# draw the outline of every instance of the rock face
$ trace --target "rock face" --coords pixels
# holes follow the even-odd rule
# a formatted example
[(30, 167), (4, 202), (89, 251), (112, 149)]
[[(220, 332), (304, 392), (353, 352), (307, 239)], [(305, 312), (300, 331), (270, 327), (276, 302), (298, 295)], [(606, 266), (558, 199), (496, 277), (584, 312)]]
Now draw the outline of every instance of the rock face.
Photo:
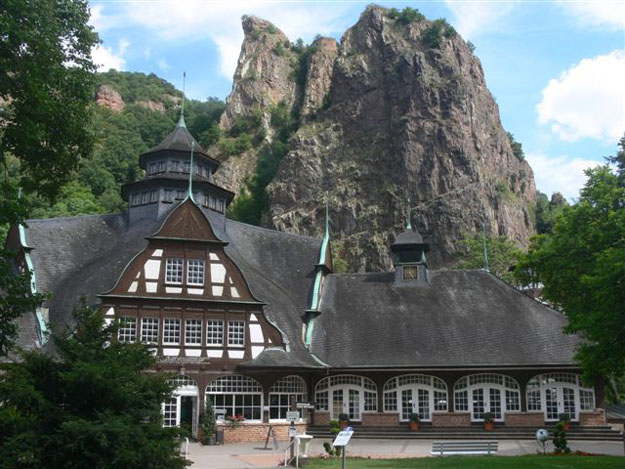
[(101, 85), (97, 92), (96, 101), (97, 105), (108, 108), (115, 112), (120, 112), (124, 110), (125, 104), (120, 94), (114, 89), (108, 85)]
[[(344, 34), (339, 47), (331, 39), (317, 39), (308, 58), (306, 82), (298, 84), (284, 58), (272, 52), (272, 45), (285, 39), (281, 33), (253, 35), (250, 31), (270, 29), (267, 22), (248, 18), (243, 22), (246, 34), (233, 87), (222, 122), (226, 129), (235, 114), (244, 114), (254, 107), (284, 101), (299, 114), (299, 128), (290, 141), (290, 150), (268, 188), (270, 202), (265, 224), (281, 230), (319, 236), (323, 228), (324, 198), (328, 192), (332, 237), (341, 240), (352, 270), (390, 269), (389, 245), (406, 224), (406, 214), (431, 245), (430, 264), (439, 267), (453, 265), (456, 241), (486, 225), (487, 234), (507, 236), (523, 246), (534, 232), (533, 211), (536, 195), (532, 171), (527, 162), (516, 159), (500, 121), (498, 107), (486, 86), (481, 65), (462, 39), (443, 24), (437, 45), (428, 40), (434, 23), (424, 20), (404, 24), (390, 16), (388, 9), (368, 6), (358, 22)], [(240, 173), (229, 181), (232, 189), (237, 191), (254, 166), (245, 154), (238, 157)], [(244, 78), (253, 71), (256, 81)]]

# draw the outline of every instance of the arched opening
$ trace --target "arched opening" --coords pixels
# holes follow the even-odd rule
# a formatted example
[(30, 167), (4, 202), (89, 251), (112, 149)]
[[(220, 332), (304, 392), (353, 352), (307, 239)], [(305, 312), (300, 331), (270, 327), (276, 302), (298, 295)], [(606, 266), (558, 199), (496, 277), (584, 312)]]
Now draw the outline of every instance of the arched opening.
[(269, 417), (271, 421), (286, 421), (287, 417), (286, 413), (290, 410), (296, 410), (294, 406), (299, 402), (308, 402), (306, 382), (301, 377), (294, 375), (290, 375), (282, 378), (273, 383), (270, 389), (269, 400)]
[(223, 421), (229, 417), (242, 416), (246, 421), (253, 422), (262, 422), (262, 416), (263, 394), (262, 386), (255, 379), (242, 375), (231, 375), (220, 377), (210, 382), (206, 389), (206, 400), (211, 399), (214, 409), (217, 421)]
[(579, 421), (579, 411), (591, 411), (595, 409), (595, 399), (594, 390), (583, 386), (580, 375), (569, 373), (549, 373), (535, 376), (529, 380), (526, 388), (527, 406), (528, 411), (543, 411), (546, 421), (554, 421), (559, 420), (559, 414), (567, 414), (574, 421)]
[(410, 413), (416, 413), (422, 421), (431, 421), (433, 412), (446, 412), (448, 408), (447, 386), (444, 381), (437, 377), (423, 374), (411, 374), (398, 376), (390, 379), (385, 383), (383, 392), (385, 412), (399, 412), (400, 421), (408, 421)]
[(175, 387), (172, 393), (172, 397), (163, 404), (163, 424), (167, 427), (177, 426), (186, 427), (195, 438), (197, 436), (199, 415), (199, 392), (197, 384), (194, 380), (185, 375), (180, 374), (167, 381)]
[(315, 390), (315, 395), (316, 409), (320, 411), (329, 411), (331, 419), (337, 419), (341, 413), (347, 414), (352, 421), (362, 421), (362, 412), (377, 412), (377, 389), (375, 384), (370, 378), (353, 375), (337, 375), (325, 377), (317, 383)]
[(483, 421), (485, 413), (492, 413), (495, 421), (503, 422), (505, 412), (520, 412), (520, 388), (517, 381), (508, 376), (490, 373), (483, 373), (462, 377), (454, 384), (454, 408), (456, 412), (470, 411), (472, 421)]

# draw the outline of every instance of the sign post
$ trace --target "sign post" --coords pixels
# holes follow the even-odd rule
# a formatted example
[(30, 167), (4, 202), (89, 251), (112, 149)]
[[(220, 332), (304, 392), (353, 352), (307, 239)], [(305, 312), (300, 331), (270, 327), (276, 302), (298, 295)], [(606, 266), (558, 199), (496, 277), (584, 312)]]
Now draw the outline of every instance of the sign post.
[(347, 446), (353, 434), (353, 427), (346, 427), (344, 430), (338, 433), (333, 443), (333, 447), (343, 447), (342, 464), (342, 469), (346, 469), (346, 454)]

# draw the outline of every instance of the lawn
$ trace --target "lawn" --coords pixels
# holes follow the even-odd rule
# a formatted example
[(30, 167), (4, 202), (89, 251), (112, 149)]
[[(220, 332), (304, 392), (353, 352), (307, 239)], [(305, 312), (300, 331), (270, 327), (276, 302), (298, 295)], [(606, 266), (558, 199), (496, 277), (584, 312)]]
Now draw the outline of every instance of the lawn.
[[(346, 467), (350, 469), (365, 468), (378, 468), (443, 469), (451, 468), (474, 469), (544, 469), (567, 469), (571, 468), (590, 469), (625, 469), (625, 458), (612, 456), (550, 456), (531, 455), (527, 456), (459, 456), (440, 458), (421, 458), (376, 460), (370, 459), (348, 458)], [(312, 459), (306, 468), (341, 468), (341, 459), (328, 460), (320, 459)]]

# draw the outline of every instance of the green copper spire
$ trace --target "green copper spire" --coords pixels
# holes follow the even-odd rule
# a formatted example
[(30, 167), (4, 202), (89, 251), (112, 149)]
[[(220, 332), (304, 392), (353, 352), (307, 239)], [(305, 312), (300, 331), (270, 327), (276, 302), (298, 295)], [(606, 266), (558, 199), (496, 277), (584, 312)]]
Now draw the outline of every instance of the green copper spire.
[(408, 231), (412, 231), (413, 229), (411, 224), (410, 215), (410, 198), (408, 198), (408, 206), (406, 210), (406, 230)]
[(190, 165), (189, 177), (188, 192), (188, 198), (195, 202), (193, 195), (192, 187), (194, 168), (194, 161), (193, 156), (195, 145), (195, 141), (192, 141), (191, 144)]
[(329, 239), (329, 211), (328, 207), (329, 201), (328, 194), (326, 191), (325, 216), (325, 233), (324, 237)]
[(486, 272), (490, 272), (488, 259), (487, 248), (485, 225), (483, 221), (482, 225), (483, 231), (483, 242), (484, 262), (484, 269)]
[(181, 113), (180, 118), (177, 124), (177, 128), (178, 127), (186, 128), (186, 124), (184, 118), (184, 114), (185, 94), (186, 76), (186, 72), (183, 72), (183, 92), (181, 108)]

